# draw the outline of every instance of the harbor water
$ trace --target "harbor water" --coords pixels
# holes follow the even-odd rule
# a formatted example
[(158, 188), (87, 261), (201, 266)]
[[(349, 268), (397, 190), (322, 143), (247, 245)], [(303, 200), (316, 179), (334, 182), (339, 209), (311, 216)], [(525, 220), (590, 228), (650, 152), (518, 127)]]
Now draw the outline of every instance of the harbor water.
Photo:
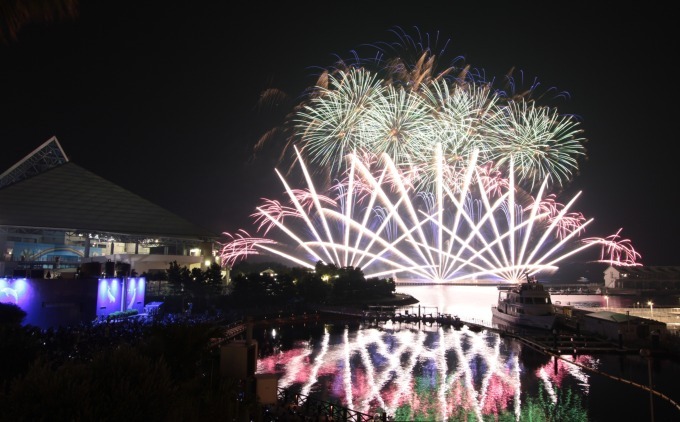
[[(367, 414), (386, 414), (396, 421), (417, 420), (539, 420), (549, 414), (555, 420), (612, 421), (671, 421), (680, 420), (680, 392), (675, 386), (680, 375), (680, 364), (672, 360), (634, 355), (575, 355), (549, 356), (491, 330), (474, 331), (465, 326), (458, 329), (437, 324), (384, 322), (328, 323), (316, 321), (305, 324), (266, 325), (256, 328), (254, 335), (261, 346), (257, 369), (258, 374), (277, 374), (278, 387), (295, 394), (349, 408)], [(458, 315), (463, 320), (491, 323), (490, 307), (497, 301), (497, 289), (492, 286), (407, 286), (396, 291), (412, 295), (420, 301), (420, 312)]]

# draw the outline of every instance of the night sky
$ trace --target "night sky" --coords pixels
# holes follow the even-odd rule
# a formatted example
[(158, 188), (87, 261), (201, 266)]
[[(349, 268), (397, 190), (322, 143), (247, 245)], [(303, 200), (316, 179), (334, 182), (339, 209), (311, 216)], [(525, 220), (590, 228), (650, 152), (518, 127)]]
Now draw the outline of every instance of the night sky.
[[(296, 97), (314, 82), (320, 68), (331, 66), (337, 57), (347, 58), (362, 44), (397, 40), (391, 31), (398, 26), (410, 34), (427, 34), (449, 42), (444, 59), (463, 56), (466, 62), (500, 80), (512, 67), (545, 86), (569, 92), (571, 98), (558, 104), (559, 111), (580, 116), (588, 157), (567, 193), (584, 191), (573, 208), (596, 220), (587, 230), (587, 236), (605, 237), (622, 228), (621, 237), (630, 239), (645, 265), (680, 265), (676, 240), (680, 234), (677, 206), (677, 65), (678, 46), (671, 9), (638, 9), (623, 1), (608, 9), (595, 9), (586, 2), (480, 2), (436, 1), (370, 6), (368, 2), (313, 2), (293, 7), (259, 2), (186, 2), (182, 7), (166, 1), (81, 1), (77, 19), (28, 25), (19, 32), (16, 40), (0, 45), (0, 136), (2, 143), (1, 172), (53, 136), (57, 137), (71, 161), (198, 224), (218, 232), (255, 231), (250, 215), (262, 197), (282, 198), (283, 187), (274, 174), (276, 150), (253, 157), (253, 145), (271, 126), (271, 116), (257, 107), (257, 100), (265, 88), (278, 88)], [(36, 206), (48, 205), (36, 198)]]

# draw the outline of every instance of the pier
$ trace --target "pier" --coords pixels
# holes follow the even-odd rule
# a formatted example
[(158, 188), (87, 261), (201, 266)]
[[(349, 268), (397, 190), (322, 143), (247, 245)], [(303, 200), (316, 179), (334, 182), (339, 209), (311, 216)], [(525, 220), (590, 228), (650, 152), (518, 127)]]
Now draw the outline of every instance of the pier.
[(210, 339), (210, 348), (214, 348), (219, 346), (227, 342), (232, 340), (238, 336), (246, 332), (247, 326), (245, 322), (241, 321), (237, 321), (224, 327), (221, 336)]
[(413, 310), (408, 310), (385, 307), (372, 307), (362, 315), (363, 320), (379, 325), (389, 321), (395, 323), (406, 323), (445, 326), (460, 329), (465, 326), (471, 331), (478, 332), (485, 330), (496, 332), (505, 337), (511, 337), (534, 349), (553, 355), (570, 354), (574, 355), (587, 354), (639, 354), (639, 348), (626, 348), (621, 342), (617, 343), (600, 337), (594, 334), (582, 333), (577, 329), (565, 326), (560, 326), (551, 331), (490, 323), (482, 321), (465, 321), (454, 315), (437, 313), (437, 307), (415, 306)]
[(588, 335), (573, 333), (562, 333), (559, 332), (542, 334), (536, 333), (520, 335), (512, 335), (519, 341), (537, 350), (553, 355), (564, 355), (569, 354), (576, 355), (589, 354), (587, 355), (600, 354), (638, 354), (640, 349), (624, 348), (622, 344), (615, 344), (610, 341), (599, 338), (593, 335)]

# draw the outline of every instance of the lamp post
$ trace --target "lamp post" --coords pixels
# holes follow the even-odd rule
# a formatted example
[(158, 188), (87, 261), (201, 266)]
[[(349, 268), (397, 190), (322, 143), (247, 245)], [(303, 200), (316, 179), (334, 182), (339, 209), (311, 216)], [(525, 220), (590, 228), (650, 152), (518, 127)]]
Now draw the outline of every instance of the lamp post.
[(609, 296), (607, 295), (604, 296), (606, 303), (606, 308), (608, 311), (609, 307)]
[(652, 372), (651, 365), (652, 355), (651, 350), (647, 349), (641, 349), (640, 354), (642, 357), (647, 359), (648, 369), (649, 394), (650, 404), (650, 418), (651, 416), (650, 422), (654, 422), (654, 404), (653, 391)]
[(650, 316), (653, 317), (653, 303), (652, 301), (648, 301), (647, 305), (648, 304), (650, 308)]

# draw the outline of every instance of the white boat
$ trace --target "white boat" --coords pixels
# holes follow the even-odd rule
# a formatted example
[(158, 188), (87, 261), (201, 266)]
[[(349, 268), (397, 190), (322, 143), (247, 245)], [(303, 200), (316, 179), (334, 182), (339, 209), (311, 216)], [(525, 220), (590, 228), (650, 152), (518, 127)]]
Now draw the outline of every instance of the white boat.
[(548, 290), (534, 278), (509, 288), (499, 288), (498, 302), (497, 305), (492, 307), (492, 314), (496, 322), (512, 325), (552, 330), (555, 326), (557, 316)]

